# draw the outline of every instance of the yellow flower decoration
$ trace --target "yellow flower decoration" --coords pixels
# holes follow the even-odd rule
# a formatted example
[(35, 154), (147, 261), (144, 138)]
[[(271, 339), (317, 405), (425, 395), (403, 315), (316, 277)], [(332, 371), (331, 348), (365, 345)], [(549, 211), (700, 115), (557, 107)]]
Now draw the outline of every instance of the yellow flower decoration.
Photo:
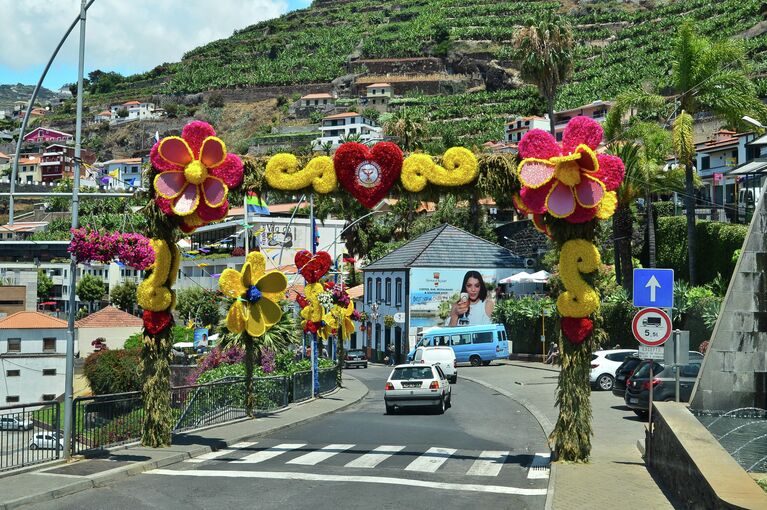
[(597, 270), (602, 261), (597, 247), (585, 239), (575, 239), (565, 242), (560, 253), (559, 269), (561, 280), (566, 290), (557, 298), (557, 308), (562, 317), (584, 318), (588, 316), (599, 308), (600, 302), (597, 292), (586, 283), (581, 276), (582, 273), (591, 273)]
[(180, 262), (180, 254), (177, 247), (161, 239), (151, 239), (151, 245), (155, 253), (155, 261), (149, 268), (152, 272), (147, 278), (140, 283), (137, 289), (137, 303), (145, 310), (156, 312), (172, 309), (175, 305), (175, 293), (170, 289), (175, 282)]
[(597, 218), (604, 220), (608, 219), (614, 214), (617, 207), (617, 195), (615, 191), (608, 191), (598, 206), (596, 214)]
[(287, 279), (284, 274), (278, 271), (265, 272), (265, 256), (259, 252), (252, 252), (246, 257), (246, 261), (240, 272), (233, 269), (225, 269), (219, 279), (219, 289), (227, 296), (236, 300), (229, 309), (226, 319), (227, 328), (233, 333), (241, 333), (245, 331), (252, 337), (259, 337), (279, 321), (282, 315), (282, 309), (277, 302), (284, 293), (287, 287)]
[(408, 191), (419, 192), (429, 183), (437, 185), (454, 187), (470, 183), (477, 177), (479, 168), (477, 159), (471, 151), (462, 147), (452, 147), (446, 151), (442, 159), (443, 166), (438, 166), (428, 154), (414, 154), (406, 158), (403, 163), (401, 178), (402, 184)]
[(287, 153), (279, 153), (268, 160), (264, 176), (268, 184), (275, 189), (286, 190), (301, 190), (311, 185), (317, 193), (326, 194), (335, 190), (337, 185), (336, 175), (332, 158), (325, 156), (315, 157), (308, 163), (304, 169), (300, 169), (298, 160), (295, 155)]

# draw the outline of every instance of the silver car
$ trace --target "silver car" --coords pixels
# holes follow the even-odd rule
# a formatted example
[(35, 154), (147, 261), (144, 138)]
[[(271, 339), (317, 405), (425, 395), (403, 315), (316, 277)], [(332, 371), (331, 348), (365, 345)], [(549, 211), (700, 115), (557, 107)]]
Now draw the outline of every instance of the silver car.
[(408, 364), (403, 364), (395, 367), (392, 371), (386, 383), (385, 388), (384, 400), (387, 414), (392, 414), (403, 407), (418, 407), (427, 406), (432, 408), (442, 415), (451, 404), (451, 388), (446, 376), (438, 365)]
[(47, 433), (35, 434), (30, 443), (29, 448), (33, 450), (42, 449), (63, 449), (63, 440), (57, 433)]
[(33, 428), (33, 424), (31, 420), (26, 420), (13, 416), (2, 416), (0, 419), (0, 430), (30, 430)]

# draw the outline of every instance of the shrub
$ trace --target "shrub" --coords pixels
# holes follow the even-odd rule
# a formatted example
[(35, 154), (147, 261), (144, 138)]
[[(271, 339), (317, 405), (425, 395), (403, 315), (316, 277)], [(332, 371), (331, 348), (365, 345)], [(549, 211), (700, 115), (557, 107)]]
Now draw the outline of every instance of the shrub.
[(670, 201), (659, 201), (653, 203), (653, 209), (655, 217), (674, 217), (674, 203)]
[(222, 108), (224, 105), (224, 100), (223, 95), (219, 92), (214, 92), (209, 95), (207, 103), (209, 107), (214, 108)]
[(553, 341), (557, 342), (559, 334), (558, 316), (553, 301), (548, 298), (538, 299), (527, 296), (517, 299), (511, 299), (502, 301), (496, 305), (493, 314), (494, 321), (505, 325), (508, 337), (513, 343), (511, 347), (515, 353), (526, 353), (537, 354), (543, 351), (540, 340), (541, 332), (541, 318), (544, 307), (550, 311), (552, 315), (545, 318), (545, 325), (546, 343)]
[(601, 325), (605, 332), (607, 345), (601, 346), (604, 348), (610, 348), (616, 344), (620, 344), (622, 348), (631, 348), (636, 347), (637, 343), (633, 336), (631, 329), (632, 320), (637, 311), (626, 291), (622, 289), (614, 294), (604, 297), (600, 310), (602, 321)]
[(85, 359), (84, 373), (89, 382), (92, 392), (97, 395), (135, 391), (141, 390), (141, 380), (139, 368), (140, 353), (138, 349), (119, 349), (115, 350), (103, 350), (90, 355)]

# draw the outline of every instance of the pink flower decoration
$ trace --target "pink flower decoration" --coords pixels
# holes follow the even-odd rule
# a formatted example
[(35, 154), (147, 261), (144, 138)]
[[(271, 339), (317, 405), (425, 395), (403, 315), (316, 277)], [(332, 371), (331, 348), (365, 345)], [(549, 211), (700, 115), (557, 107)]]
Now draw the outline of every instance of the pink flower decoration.
[[(574, 117), (565, 128), (561, 149), (549, 132), (537, 129), (529, 131), (519, 143), (519, 153), (523, 159), (518, 168), (518, 174), (522, 186), (517, 204), (520, 209), (534, 215), (548, 214), (556, 218), (561, 218), (573, 223), (583, 223), (595, 218), (600, 203), (607, 192), (617, 189), (623, 179), (624, 171), (622, 162), (619, 158), (594, 153), (604, 135), (601, 126), (589, 117)], [(543, 224), (540, 217), (536, 224)]]
[(238, 186), (243, 180), (243, 164), (239, 157), (227, 153), (225, 143), (215, 136), (215, 132), (209, 124), (199, 121), (194, 121), (185, 126), (180, 137), (173, 136), (164, 138), (151, 149), (150, 158), (153, 166), (161, 172), (156, 175), (153, 184), (157, 196), (156, 201), (161, 210), (167, 214), (179, 217), (182, 221), (182, 230), (189, 231), (210, 222), (220, 220), (227, 214), (228, 208), (227, 195), (230, 188)]
[(124, 263), (139, 270), (145, 270), (154, 263), (155, 253), (151, 246), (150, 241), (147, 237), (136, 233), (104, 232), (93, 230), (89, 226), (71, 230), (72, 236), (68, 251), (74, 255), (77, 262), (82, 263), (92, 262), (109, 263), (117, 258)]

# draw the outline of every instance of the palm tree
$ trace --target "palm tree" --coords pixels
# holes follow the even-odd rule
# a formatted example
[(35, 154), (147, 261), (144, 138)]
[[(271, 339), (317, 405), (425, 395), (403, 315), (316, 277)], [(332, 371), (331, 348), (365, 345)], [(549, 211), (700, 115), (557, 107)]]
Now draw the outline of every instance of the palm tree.
[(283, 351), (290, 345), (299, 341), (299, 327), (288, 302), (282, 301), (281, 304), (283, 311), (280, 321), (267, 330), (262, 336), (254, 338), (245, 331), (238, 334), (228, 332), (225, 321), (220, 324), (219, 329), (221, 333), (220, 346), (225, 347), (237, 345), (245, 348), (245, 406), (247, 415), (253, 418), (255, 405), (255, 397), (253, 389), (253, 376), (256, 362), (259, 361), (265, 351), (271, 351), (277, 353)]
[[(689, 20), (680, 25), (674, 45), (670, 88), (674, 91), (670, 98), (674, 104), (674, 113), (681, 112), (674, 124), (675, 150), (686, 175), (686, 204), (688, 228), (689, 283), (694, 286), (697, 280), (696, 268), (695, 202), (694, 197), (695, 177), (692, 162), (694, 155), (691, 133), (693, 116), (700, 111), (708, 111), (723, 119), (731, 126), (740, 125), (742, 116), (747, 115), (763, 120), (767, 119), (767, 107), (759, 100), (754, 83), (748, 78), (745, 50), (740, 42), (729, 40), (713, 42), (697, 34), (694, 23)], [(643, 108), (647, 105), (657, 105), (668, 102), (669, 98), (639, 92), (630, 97), (619, 98), (618, 102), (624, 110), (629, 105)], [(622, 115), (606, 123), (606, 136), (610, 139), (617, 124), (621, 122)]]
[(516, 33), (513, 42), (517, 57), (520, 61), (521, 76), (524, 80), (535, 84), (538, 88), (539, 94), (546, 100), (550, 123), (551, 134), (555, 136), (554, 106), (558, 87), (571, 76), (573, 69), (573, 39), (572, 28), (569, 22), (559, 16), (547, 16), (540, 19), (530, 21)]
[(406, 108), (401, 108), (394, 113), (391, 117), (384, 125), (384, 133), (390, 136), (397, 138), (400, 146), (404, 151), (409, 152), (416, 149), (421, 148), (423, 139), (427, 132), (426, 124), (413, 111)]

